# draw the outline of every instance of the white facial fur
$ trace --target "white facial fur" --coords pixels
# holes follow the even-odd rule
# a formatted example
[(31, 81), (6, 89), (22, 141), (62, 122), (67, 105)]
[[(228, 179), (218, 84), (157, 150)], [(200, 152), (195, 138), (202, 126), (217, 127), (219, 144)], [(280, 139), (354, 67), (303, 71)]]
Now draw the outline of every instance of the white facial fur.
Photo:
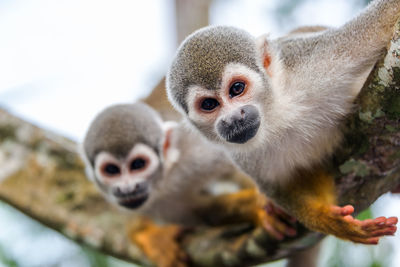
[[(263, 80), (261, 75), (255, 71), (244, 65), (239, 63), (231, 63), (226, 66), (223, 72), (219, 90), (209, 90), (201, 86), (197, 85), (192, 86), (188, 91), (189, 92), (186, 99), (189, 108), (188, 115), (189, 119), (201, 128), (207, 125), (212, 125), (212, 130), (217, 138), (215, 138), (217, 142), (228, 146), (237, 147), (228, 142), (223, 138), (218, 135), (216, 127), (221, 115), (229, 113), (239, 108), (251, 100), (252, 104), (258, 109), (261, 117), (261, 122), (263, 119), (260, 105), (265, 97), (265, 92)], [(219, 106), (209, 113), (200, 108), (201, 99), (205, 99), (206, 98), (214, 98), (219, 102)], [(232, 98), (229, 95), (229, 90), (232, 84), (237, 81), (241, 81), (245, 82), (246, 86), (245, 90), (242, 94)], [(258, 145), (263, 139), (263, 126), (262, 123), (256, 136), (250, 140), (246, 144), (240, 145), (240, 149), (247, 149), (245, 148)], [(259, 99), (261, 102), (253, 101), (253, 99)]]
[[(149, 179), (159, 166), (160, 161), (156, 153), (148, 146), (144, 144), (138, 143), (132, 149), (126, 158), (122, 159), (115, 158), (112, 154), (103, 151), (96, 156), (95, 161), (95, 175), (101, 184), (110, 189), (118, 187), (123, 193), (132, 191), (136, 185)], [(102, 169), (106, 163), (111, 163), (119, 167), (120, 173), (116, 175), (110, 176), (105, 175)], [(140, 157), (146, 159), (146, 165), (143, 169), (130, 171), (130, 165), (133, 160)]]

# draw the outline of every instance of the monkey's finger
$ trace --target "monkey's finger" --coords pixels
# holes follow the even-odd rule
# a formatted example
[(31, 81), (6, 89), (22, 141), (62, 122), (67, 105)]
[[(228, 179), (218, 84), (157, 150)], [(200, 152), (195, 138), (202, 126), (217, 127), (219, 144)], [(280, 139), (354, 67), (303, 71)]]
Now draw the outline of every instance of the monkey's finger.
[(285, 222), (290, 225), (294, 225), (297, 221), (298, 220), (294, 217), (288, 214), (283, 210), (278, 207), (271, 202), (265, 205), (265, 211), (270, 215), (274, 217), (278, 217), (280, 220)]
[(277, 216), (279, 219), (287, 224), (292, 226), (296, 224), (297, 220), (296, 218), (288, 214), (282, 210), (279, 210), (281, 211), (277, 213)]
[(266, 221), (266, 223), (272, 225), (273, 228), (281, 234), (291, 237), (295, 236), (297, 233), (296, 229), (293, 227), (280, 220), (279, 219), (274, 217), (270, 217), (269, 221)]
[(351, 205), (347, 205), (343, 207), (335, 206), (331, 206), (331, 212), (335, 215), (346, 216), (352, 214), (354, 211), (354, 207)]
[(274, 238), (280, 241), (281, 240), (283, 240), (284, 236), (283, 234), (278, 231), (270, 224), (266, 222), (263, 225), (264, 230)]
[(372, 230), (379, 229), (385, 226), (386, 224), (387, 219), (384, 217), (380, 217), (373, 219), (369, 219), (362, 221), (357, 221), (358, 225), (359, 223), (361, 227), (363, 230)]
[(396, 225), (398, 222), (398, 218), (396, 217), (389, 217), (386, 222), (386, 225)]
[(388, 218), (382, 217), (377, 217), (379, 218), (364, 220), (365, 221), (360, 221), (360, 226), (361, 224), (362, 229), (366, 230), (370, 230), (382, 229), (388, 226), (392, 226), (396, 225), (398, 221), (397, 217), (392, 217)]
[(360, 221), (359, 220), (357, 224), (357, 222), (356, 218), (355, 220), (353, 216), (349, 215), (346, 216), (344, 216), (343, 219), (347, 222), (352, 224), (356, 224), (356, 225), (360, 226), (360, 222), (359, 224)]
[(352, 241), (358, 243), (369, 245), (377, 245), (379, 242), (380, 237), (363, 238), (354, 237), (352, 238), (348, 238)]
[(388, 227), (374, 231), (370, 232), (369, 235), (371, 237), (388, 236), (393, 236), (397, 230), (397, 227), (395, 226), (388, 226)]

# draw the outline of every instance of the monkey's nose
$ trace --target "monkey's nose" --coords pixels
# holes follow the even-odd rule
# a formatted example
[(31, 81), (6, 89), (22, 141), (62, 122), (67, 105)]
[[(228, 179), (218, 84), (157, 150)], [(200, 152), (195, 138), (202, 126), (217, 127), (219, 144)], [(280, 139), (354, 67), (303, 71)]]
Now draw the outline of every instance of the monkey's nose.
[(143, 182), (141, 183), (137, 183), (135, 186), (134, 191), (136, 192), (140, 192), (147, 191), (148, 185), (147, 187), (147, 182)]
[(234, 143), (245, 143), (256, 135), (257, 132), (261, 123), (259, 113), (256, 107), (252, 105), (245, 105), (232, 113), (226, 117), (220, 120), (220, 121), (217, 125), (217, 131), (226, 141)]
[(237, 124), (243, 124), (245, 120), (245, 111), (241, 110), (239, 111), (241, 112), (235, 112), (229, 117), (225, 119), (221, 120), (222, 124), (226, 127), (228, 128), (232, 128), (240, 125)]

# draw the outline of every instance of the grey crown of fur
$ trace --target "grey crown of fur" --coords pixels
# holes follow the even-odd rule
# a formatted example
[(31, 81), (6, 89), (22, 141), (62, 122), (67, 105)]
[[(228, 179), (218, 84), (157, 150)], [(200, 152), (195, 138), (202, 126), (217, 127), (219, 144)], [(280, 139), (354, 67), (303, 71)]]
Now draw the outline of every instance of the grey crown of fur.
[(257, 59), (257, 51), (255, 43), (255, 38), (245, 31), (234, 27), (224, 26), (212, 26), (201, 29), (195, 32), (186, 39), (179, 48), (170, 68), (167, 78), (167, 88), (170, 99), (176, 103), (187, 113), (188, 109), (185, 99), (189, 85), (200, 85), (210, 90), (216, 90), (219, 86), (223, 69), (228, 63), (241, 63), (260, 73), (261, 66)]
[(142, 103), (136, 103), (134, 104), (122, 104), (109, 107), (102, 111), (94, 120), (89, 128), (83, 144), (85, 152), (93, 167), (94, 159), (97, 154), (103, 151), (108, 152), (120, 158), (125, 158), (134, 145), (139, 142), (149, 145), (158, 153), (162, 135), (161, 123), (155, 120), (160, 117), (158, 113), (148, 106)]

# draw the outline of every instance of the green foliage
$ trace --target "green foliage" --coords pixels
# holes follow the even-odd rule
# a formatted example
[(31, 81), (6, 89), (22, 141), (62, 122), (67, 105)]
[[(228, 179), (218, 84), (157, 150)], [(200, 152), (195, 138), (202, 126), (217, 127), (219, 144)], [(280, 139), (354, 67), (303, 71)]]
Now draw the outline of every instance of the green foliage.
[(360, 220), (372, 219), (373, 217), (373, 215), (371, 209), (367, 209), (362, 212), (358, 214), (356, 218)]
[(371, 263), (370, 267), (382, 267), (383, 265), (379, 262), (375, 261)]
[(110, 266), (107, 259), (108, 257), (86, 246), (82, 246), (82, 251), (90, 262), (90, 266), (97, 267), (111, 267), (111, 264)]
[(4, 264), (5, 266), (12, 267), (17, 267), (18, 265), (18, 263), (8, 255), (7, 254), (4, 250), (2, 246), (0, 244), (0, 263)]

